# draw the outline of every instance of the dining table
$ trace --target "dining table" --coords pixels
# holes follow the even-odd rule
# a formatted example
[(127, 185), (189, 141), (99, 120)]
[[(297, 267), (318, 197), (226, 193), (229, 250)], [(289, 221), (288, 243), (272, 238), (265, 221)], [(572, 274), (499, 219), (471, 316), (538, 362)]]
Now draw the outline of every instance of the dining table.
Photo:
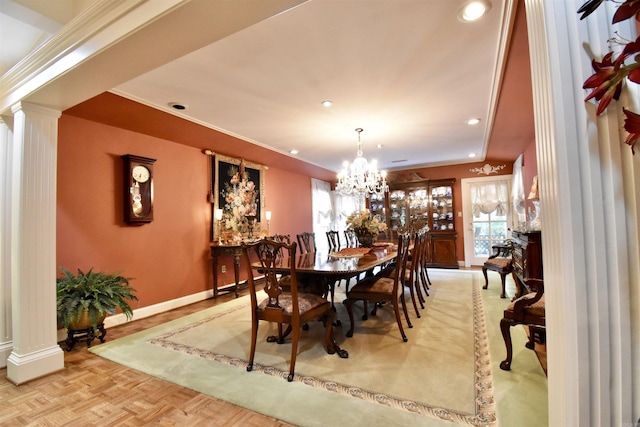
[[(335, 252), (323, 252), (297, 253), (295, 259), (296, 276), (299, 284), (299, 289), (319, 295), (330, 295), (332, 305), (336, 306), (334, 302), (335, 286), (340, 280), (347, 279), (347, 287), (346, 292), (348, 292), (349, 279), (362, 274), (371, 275), (376, 267), (383, 267), (397, 259), (397, 247), (394, 243), (378, 242), (373, 248), (345, 248)], [(290, 257), (282, 257), (276, 263), (274, 270), (278, 273), (286, 274), (291, 272)], [(260, 269), (260, 263), (256, 262), (251, 265), (256, 270)]]

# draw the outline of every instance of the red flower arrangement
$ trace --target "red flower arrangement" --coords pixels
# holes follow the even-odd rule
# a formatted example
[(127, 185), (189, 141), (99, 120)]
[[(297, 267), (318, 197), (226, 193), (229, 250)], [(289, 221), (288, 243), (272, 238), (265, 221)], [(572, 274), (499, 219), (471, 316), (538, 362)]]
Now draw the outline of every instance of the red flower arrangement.
[[(595, 72), (583, 84), (583, 89), (591, 89), (584, 102), (595, 99), (597, 106), (596, 114), (599, 115), (605, 111), (612, 99), (619, 100), (623, 83), (627, 79), (635, 83), (640, 83), (640, 56), (636, 56), (640, 51), (640, 36), (634, 41), (626, 43), (621, 53), (615, 59), (612, 52), (608, 52), (600, 62), (593, 60), (592, 65)], [(640, 138), (640, 115), (623, 108), (625, 119), (624, 128), (629, 134), (624, 142), (631, 146), (632, 151), (635, 155), (635, 145)], [(618, 7), (612, 21), (613, 24), (617, 23), (635, 16), (640, 12), (640, 0), (625, 0)], [(581, 20), (593, 13), (605, 0), (589, 0), (581, 6), (577, 13), (582, 13)], [(628, 58), (634, 59), (627, 63)]]

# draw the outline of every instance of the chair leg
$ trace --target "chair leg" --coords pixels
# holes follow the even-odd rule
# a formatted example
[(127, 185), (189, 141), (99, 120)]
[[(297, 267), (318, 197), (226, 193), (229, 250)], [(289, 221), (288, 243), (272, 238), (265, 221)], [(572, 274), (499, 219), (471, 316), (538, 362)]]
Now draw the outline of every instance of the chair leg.
[[(401, 294), (400, 299), (405, 317), (406, 320), (409, 328), (411, 328), (413, 327), (409, 318), (405, 300), (404, 295), (402, 295)], [(396, 298), (394, 308), (398, 307), (397, 306), (397, 300)]]
[(506, 298), (506, 294), (505, 290), (506, 284), (506, 275), (509, 273), (500, 272), (501, 280), (501, 284), (502, 288), (500, 298)]
[(429, 280), (428, 272), (426, 267), (422, 267), (421, 270), (421, 280), (426, 296), (430, 296), (428, 290), (431, 285), (430, 278)]
[(512, 343), (510, 333), (510, 329), (513, 324), (513, 322), (509, 319), (502, 318), (500, 322), (500, 327), (505, 344), (507, 353), (505, 359), (500, 364), (500, 368), (503, 370), (510, 370), (512, 359)]
[(248, 365), (247, 364), (246, 371), (251, 372), (253, 368), (256, 347), (258, 328), (258, 320), (254, 318), (252, 326), (251, 341), (251, 346)]
[(420, 318), (421, 316), (417, 306), (415, 293), (414, 290), (414, 284), (410, 281), (407, 286), (409, 289), (412, 302), (417, 317)]
[(488, 287), (488, 282), (487, 269), (484, 265), (482, 268), (482, 272), (484, 276), (485, 280), (485, 285), (484, 283), (483, 289), (487, 289)]
[(294, 372), (297, 354), (298, 345), (300, 334), (301, 327), (294, 327), (292, 333), (292, 345), (290, 365), (290, 369), (289, 373), (287, 377), (287, 381), (292, 382), (294, 377)]
[(422, 294), (422, 290), (420, 287), (420, 283), (422, 282), (422, 278), (420, 277), (420, 273), (419, 270), (416, 274), (416, 279), (415, 283), (416, 291), (416, 295), (418, 295), (418, 300), (420, 303), (420, 308), (424, 310), (424, 303), (428, 300), (425, 300), (423, 295)]
[[(408, 340), (405, 334), (402, 324), (399, 311), (399, 307), (397, 299), (394, 299), (393, 304), (396, 319), (402, 338), (404, 342), (407, 342)], [(406, 313), (406, 304), (404, 307), (405, 315), (410, 326), (408, 327), (411, 327), (408, 317)], [(403, 303), (404, 306), (404, 298), (402, 297), (401, 296)]]

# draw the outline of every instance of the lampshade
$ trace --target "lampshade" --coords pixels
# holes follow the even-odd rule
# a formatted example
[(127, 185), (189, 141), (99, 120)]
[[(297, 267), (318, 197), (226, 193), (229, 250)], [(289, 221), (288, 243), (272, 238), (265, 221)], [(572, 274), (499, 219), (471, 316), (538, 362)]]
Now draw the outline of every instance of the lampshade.
[(268, 221), (272, 220), (271, 219), (272, 212), (270, 211), (266, 211), (265, 214), (265, 219)]
[(215, 217), (218, 221), (222, 220), (223, 216), (223, 210), (221, 209), (216, 209), (215, 212)]

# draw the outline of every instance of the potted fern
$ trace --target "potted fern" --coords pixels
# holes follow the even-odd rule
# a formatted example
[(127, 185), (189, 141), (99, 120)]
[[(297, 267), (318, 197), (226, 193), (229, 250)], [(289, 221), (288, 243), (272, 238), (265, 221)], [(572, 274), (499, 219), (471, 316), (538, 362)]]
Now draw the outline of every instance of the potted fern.
[(129, 284), (130, 278), (126, 278), (116, 273), (93, 272), (93, 267), (86, 273), (78, 269), (77, 274), (72, 273), (64, 268), (60, 268), (64, 276), (57, 279), (56, 288), (56, 304), (58, 324), (66, 328), (69, 333), (68, 344), (73, 345), (74, 331), (83, 331), (92, 340), (94, 336), (94, 329), (99, 328), (102, 332), (101, 342), (105, 334), (102, 324), (106, 315), (115, 313), (118, 308), (129, 320), (134, 314), (128, 301), (138, 300), (133, 287)]

